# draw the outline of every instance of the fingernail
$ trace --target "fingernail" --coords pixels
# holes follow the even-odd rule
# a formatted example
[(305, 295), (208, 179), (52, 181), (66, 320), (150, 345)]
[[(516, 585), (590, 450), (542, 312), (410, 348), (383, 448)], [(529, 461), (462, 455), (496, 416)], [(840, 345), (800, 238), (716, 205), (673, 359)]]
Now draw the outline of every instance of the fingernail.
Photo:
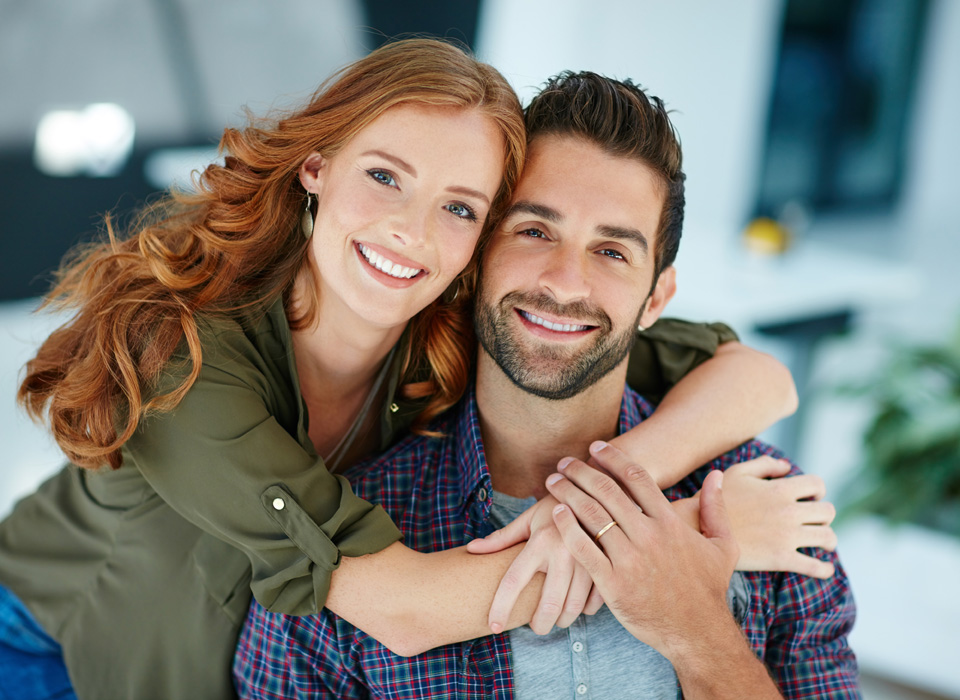
[(564, 477), (560, 474), (554, 473), (549, 476), (546, 480), (547, 485), (553, 485)]
[(559, 461), (558, 466), (558, 470), (563, 470), (573, 461), (574, 457), (565, 457)]
[(717, 480), (717, 488), (718, 490), (722, 490), (723, 482), (723, 472), (720, 472), (720, 476)]
[(594, 441), (589, 448), (590, 453), (596, 453), (600, 452), (605, 449), (608, 445), (608, 443), (601, 441)]
[(496, 623), (492, 623), (490, 626), (491, 630), (496, 634), (497, 634), (501, 633), (503, 628), (500, 624)]
[(553, 508), (553, 514), (558, 514), (562, 512), (567, 508), (564, 504), (559, 504)]

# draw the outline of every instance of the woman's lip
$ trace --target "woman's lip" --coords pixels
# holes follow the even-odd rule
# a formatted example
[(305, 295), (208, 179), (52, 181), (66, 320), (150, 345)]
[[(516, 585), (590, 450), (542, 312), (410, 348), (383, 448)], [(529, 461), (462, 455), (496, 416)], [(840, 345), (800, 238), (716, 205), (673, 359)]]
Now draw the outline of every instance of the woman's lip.
[(375, 252), (382, 256), (394, 264), (398, 264), (403, 267), (418, 269), (425, 273), (430, 271), (420, 263), (395, 252), (382, 246), (364, 241), (357, 241), (357, 244)]
[(363, 269), (372, 277), (380, 283), (389, 288), (402, 289), (407, 288), (418, 283), (425, 276), (422, 267), (421, 271), (409, 278), (395, 277), (380, 270), (373, 265), (363, 254), (361, 250), (360, 244), (355, 244), (353, 247)]

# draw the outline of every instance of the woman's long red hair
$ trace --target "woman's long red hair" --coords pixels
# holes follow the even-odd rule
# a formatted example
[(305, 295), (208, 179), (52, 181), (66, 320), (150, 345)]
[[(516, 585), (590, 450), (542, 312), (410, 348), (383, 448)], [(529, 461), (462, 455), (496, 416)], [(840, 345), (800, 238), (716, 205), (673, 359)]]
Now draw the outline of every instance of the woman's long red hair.
[[(202, 355), (197, 315), (261, 311), (282, 294), (294, 329), (313, 324), (316, 298), (303, 300), (293, 318), (289, 296), (298, 277), (306, 276), (309, 289), (316, 289), (305, 240), (297, 227), (305, 196), (296, 172), (311, 151), (332, 157), (359, 131), (392, 106), (411, 103), (479, 109), (495, 122), (504, 138), (505, 174), (488, 220), (494, 220), (520, 174), (526, 149), (521, 108), (514, 92), (498, 72), (445, 41), (413, 39), (387, 45), (342, 70), (316, 92), (306, 107), (273, 120), (253, 120), (244, 130), (226, 129), (220, 144), (224, 165), (212, 164), (197, 178), (193, 192), (173, 192), (141, 213), (127, 237), (118, 236), (108, 216), (106, 223), (107, 241), (80, 246), (65, 261), (44, 306), (73, 313), (71, 319), (49, 336), (27, 366), (17, 399), (36, 419), (48, 418), (55, 440), (71, 461), (83, 467), (121, 466), (121, 446), (131, 437), (145, 414), (173, 410), (198, 377)], [(410, 398), (430, 398), (416, 425), (420, 427), (457, 401), (467, 384), (473, 353), (471, 313), (478, 255), (456, 281), (459, 293), (453, 303), (438, 299), (411, 321), (411, 340), (404, 367), (405, 393)], [(189, 357), (182, 382), (173, 391), (158, 395), (154, 389), (178, 348), (185, 344)]]

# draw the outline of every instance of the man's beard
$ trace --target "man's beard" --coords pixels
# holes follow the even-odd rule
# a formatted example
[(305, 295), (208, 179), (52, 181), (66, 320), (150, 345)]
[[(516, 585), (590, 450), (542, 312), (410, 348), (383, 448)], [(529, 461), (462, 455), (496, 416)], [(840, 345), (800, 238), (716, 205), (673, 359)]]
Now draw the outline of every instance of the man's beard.
[[(545, 294), (513, 292), (507, 295), (495, 306), (488, 301), (481, 288), (475, 311), (475, 328), (480, 344), (513, 383), (528, 393), (552, 400), (568, 399), (590, 387), (620, 364), (629, 353), (636, 338), (636, 323), (614, 335), (611, 318), (603, 311), (583, 302), (561, 305)], [(528, 349), (518, 336), (522, 331), (511, 321), (516, 305), (536, 315), (538, 310), (550, 315), (577, 319), (582, 324), (597, 327), (592, 345), (578, 352), (556, 345), (538, 344), (532, 339), (533, 349)], [(646, 305), (645, 301), (638, 315), (637, 322)]]

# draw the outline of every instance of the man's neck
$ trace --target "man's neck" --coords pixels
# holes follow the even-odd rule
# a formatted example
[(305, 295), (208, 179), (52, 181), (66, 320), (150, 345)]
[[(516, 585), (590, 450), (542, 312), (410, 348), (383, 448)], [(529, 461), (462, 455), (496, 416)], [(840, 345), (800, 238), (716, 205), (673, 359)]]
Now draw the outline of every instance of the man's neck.
[(589, 445), (595, 440), (609, 440), (617, 435), (626, 371), (626, 362), (580, 394), (565, 400), (550, 400), (530, 394), (513, 384), (485, 352), (481, 349), (478, 353), (476, 388), (477, 405), (485, 452), (494, 490), (520, 498), (546, 496), (544, 480), (556, 470), (557, 461), (566, 456), (587, 460)]

